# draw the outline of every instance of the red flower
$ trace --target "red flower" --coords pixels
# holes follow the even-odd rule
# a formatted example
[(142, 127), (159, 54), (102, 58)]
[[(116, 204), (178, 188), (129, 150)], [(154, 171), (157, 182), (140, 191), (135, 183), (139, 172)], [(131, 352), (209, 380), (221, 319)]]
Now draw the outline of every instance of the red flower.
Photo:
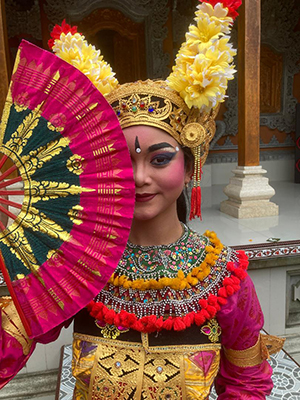
[(60, 38), (61, 33), (65, 33), (66, 34), (70, 32), (73, 36), (76, 32), (77, 34), (77, 26), (75, 26), (71, 27), (70, 25), (66, 23), (65, 18), (62, 22), (61, 26), (59, 25), (55, 25), (51, 33), (50, 33), (52, 40), (51, 38), (48, 42), (49, 49), (50, 47), (51, 51), (54, 45), (54, 40)]
[(228, 16), (229, 16), (234, 19), (238, 16), (237, 9), (241, 6), (242, 2), (242, 0), (199, 0), (200, 2), (204, 2), (209, 3), (213, 6), (214, 6), (218, 3), (220, 3), (222, 4), (224, 8), (228, 8)]

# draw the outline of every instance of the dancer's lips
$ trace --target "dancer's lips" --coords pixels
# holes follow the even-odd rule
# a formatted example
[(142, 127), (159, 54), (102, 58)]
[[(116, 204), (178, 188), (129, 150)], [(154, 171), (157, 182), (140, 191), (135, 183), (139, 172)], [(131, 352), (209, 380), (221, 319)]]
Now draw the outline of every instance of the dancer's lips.
[(139, 202), (146, 202), (152, 200), (156, 195), (157, 194), (149, 193), (144, 193), (138, 194), (140, 193), (136, 193), (136, 201)]

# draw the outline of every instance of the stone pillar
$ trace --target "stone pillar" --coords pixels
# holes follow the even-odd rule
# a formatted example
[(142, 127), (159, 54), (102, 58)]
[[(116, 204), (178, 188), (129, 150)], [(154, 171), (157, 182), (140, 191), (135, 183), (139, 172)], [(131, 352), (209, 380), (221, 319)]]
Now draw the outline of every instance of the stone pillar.
[(238, 30), (238, 108), (238, 165), (236, 169), (232, 171), (235, 176), (230, 179), (230, 183), (225, 187), (224, 192), (229, 199), (221, 203), (220, 210), (225, 213), (237, 218), (248, 218), (278, 215), (278, 206), (268, 200), (275, 194), (274, 190), (269, 184), (267, 178), (262, 176), (268, 171), (262, 169), (259, 163), (260, 106), (260, 23), (261, 19), (260, 12), (260, 0), (244, 0), (240, 10)]
[(0, 120), (6, 98), (9, 82), (9, 63), (10, 65), (9, 58), (8, 48), (7, 35), (6, 24), (5, 5), (4, 0), (0, 0), (0, 61), (1, 59), (0, 66)]

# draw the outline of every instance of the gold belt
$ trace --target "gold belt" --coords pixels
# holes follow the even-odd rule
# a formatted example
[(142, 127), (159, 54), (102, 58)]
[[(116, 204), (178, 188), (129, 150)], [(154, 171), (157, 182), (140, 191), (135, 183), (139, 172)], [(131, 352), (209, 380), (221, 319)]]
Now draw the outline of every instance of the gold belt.
[(121, 399), (145, 400), (162, 399), (206, 399), (209, 394), (211, 386), (218, 371), (220, 355), (220, 344), (202, 344), (196, 345), (192, 344), (175, 346), (148, 346), (148, 334), (142, 334), (142, 343), (128, 342), (74, 333), (74, 343), (78, 348), (78, 342), (86, 342), (97, 345), (93, 365), (88, 393), (88, 400)]

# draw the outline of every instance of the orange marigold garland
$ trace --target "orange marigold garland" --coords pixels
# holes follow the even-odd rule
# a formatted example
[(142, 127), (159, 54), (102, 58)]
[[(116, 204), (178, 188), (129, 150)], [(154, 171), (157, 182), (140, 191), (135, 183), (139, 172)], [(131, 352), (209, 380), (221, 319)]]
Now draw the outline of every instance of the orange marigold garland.
[(170, 278), (164, 277), (157, 280), (152, 279), (148, 280), (141, 279), (131, 280), (124, 275), (118, 276), (117, 274), (113, 274), (109, 281), (109, 283), (117, 287), (122, 286), (126, 289), (135, 289), (144, 291), (147, 290), (159, 290), (168, 287), (175, 290), (183, 290), (192, 286), (196, 286), (201, 281), (209, 275), (211, 271), (211, 266), (213, 266), (218, 258), (223, 248), (222, 244), (214, 232), (206, 231), (204, 235), (208, 237), (213, 245), (206, 246), (206, 257), (199, 267), (193, 268), (191, 272), (185, 276), (183, 271), (179, 270), (176, 278)]

